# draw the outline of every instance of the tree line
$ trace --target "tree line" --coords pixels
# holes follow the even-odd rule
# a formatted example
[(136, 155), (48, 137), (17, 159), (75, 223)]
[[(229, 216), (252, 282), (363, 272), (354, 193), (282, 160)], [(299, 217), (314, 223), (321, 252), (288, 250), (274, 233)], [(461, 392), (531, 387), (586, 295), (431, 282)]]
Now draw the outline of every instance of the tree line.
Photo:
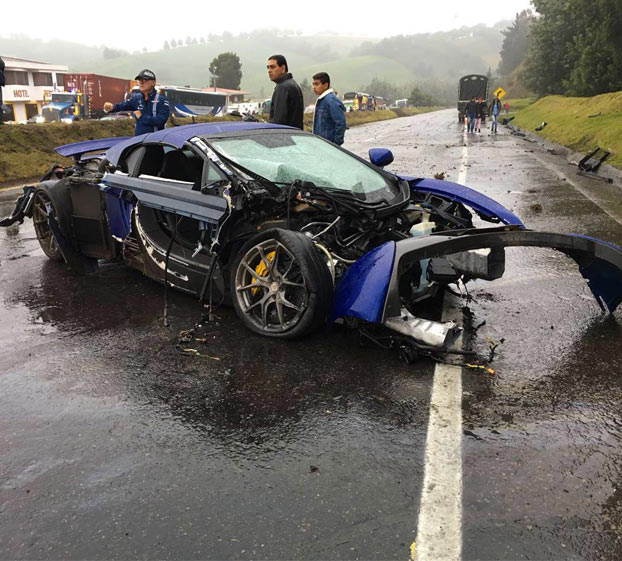
[(505, 30), (499, 72), (506, 76), (521, 66), (520, 74), (526, 86), (539, 95), (561, 94), (577, 96), (591, 96), (603, 93), (622, 90), (622, 13), (619, 0), (532, 0), (536, 14), (530, 11), (520, 12), (511, 26)]

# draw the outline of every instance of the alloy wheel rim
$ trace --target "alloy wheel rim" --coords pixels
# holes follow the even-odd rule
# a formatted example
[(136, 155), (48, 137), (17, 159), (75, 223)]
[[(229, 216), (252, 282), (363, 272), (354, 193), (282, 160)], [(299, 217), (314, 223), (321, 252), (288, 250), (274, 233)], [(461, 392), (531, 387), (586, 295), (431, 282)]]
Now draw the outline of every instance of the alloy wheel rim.
[(33, 205), (33, 212), (32, 217), (33, 223), (37, 237), (41, 245), (51, 254), (55, 254), (60, 251), (49, 227), (48, 218), (50, 214), (56, 219), (56, 213), (49, 197), (44, 192), (39, 192), (35, 197)]
[(235, 284), (236, 298), (241, 310), (253, 324), (264, 331), (272, 333), (281, 333), (292, 329), (301, 319), (308, 305), (308, 293), (306, 281), (301, 271), (298, 260), (282, 243), (274, 239), (269, 239), (254, 246), (243, 256), (236, 271)]

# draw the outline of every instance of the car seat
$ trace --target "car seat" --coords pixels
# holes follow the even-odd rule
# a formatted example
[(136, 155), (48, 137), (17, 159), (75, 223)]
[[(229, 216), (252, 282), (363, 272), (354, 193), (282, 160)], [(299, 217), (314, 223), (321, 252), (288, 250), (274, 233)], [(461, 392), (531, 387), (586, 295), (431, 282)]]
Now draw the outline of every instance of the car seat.
[(201, 181), (203, 166), (203, 160), (196, 157), (189, 157), (180, 150), (174, 150), (165, 154), (161, 169), (158, 174), (160, 177), (193, 183), (193, 189), (199, 189)]

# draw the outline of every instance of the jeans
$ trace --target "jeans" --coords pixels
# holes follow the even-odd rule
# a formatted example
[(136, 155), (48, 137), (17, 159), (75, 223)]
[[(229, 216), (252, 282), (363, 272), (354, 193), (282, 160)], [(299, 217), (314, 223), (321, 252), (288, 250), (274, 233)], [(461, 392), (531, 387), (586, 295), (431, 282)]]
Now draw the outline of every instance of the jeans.
[(467, 132), (473, 132), (474, 128), (475, 120), (475, 114), (473, 113), (467, 113)]
[(497, 132), (497, 128), (498, 122), (497, 124), (498, 114), (492, 114), (491, 117), (491, 131), (496, 133)]

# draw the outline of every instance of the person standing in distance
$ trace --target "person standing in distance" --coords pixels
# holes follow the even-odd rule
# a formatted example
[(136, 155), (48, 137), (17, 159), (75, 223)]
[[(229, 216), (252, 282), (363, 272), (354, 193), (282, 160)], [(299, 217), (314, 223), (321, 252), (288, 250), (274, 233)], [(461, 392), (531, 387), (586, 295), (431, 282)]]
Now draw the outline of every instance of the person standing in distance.
[(476, 114), (478, 109), (478, 105), (473, 95), (470, 100), (467, 104), (465, 109), (467, 117), (467, 132), (474, 132), (475, 128), (475, 124)]
[(496, 96), (491, 103), (489, 113), (491, 117), (491, 134), (496, 134), (497, 132), (498, 121), (498, 117), (501, 112), (501, 102), (498, 96)]
[(140, 93), (133, 94), (128, 100), (113, 105), (111, 102), (104, 102), (104, 112), (132, 111), (132, 115), (135, 119), (135, 136), (163, 129), (169, 117), (170, 111), (168, 99), (163, 95), (158, 94), (155, 89), (156, 79), (155, 74), (150, 70), (144, 68), (135, 78), (138, 82)]
[(486, 105), (484, 100), (480, 96), (477, 100), (476, 116), (475, 123), (475, 132), (480, 135), (481, 131), (481, 124), (483, 119), (485, 119), (485, 109)]
[(330, 88), (330, 78), (328, 74), (324, 72), (320, 72), (312, 76), (312, 85), (314, 93), (318, 96), (315, 107), (312, 132), (338, 145), (342, 145), (344, 141), (344, 136), (346, 128), (345, 107), (335, 94), (332, 88)]
[(283, 55), (271, 55), (267, 62), (268, 78), (276, 84), (271, 101), (269, 117), (268, 121), (272, 123), (286, 125), (303, 129), (303, 114), (304, 108), (302, 91), (290, 72), (288, 70), (287, 61)]

